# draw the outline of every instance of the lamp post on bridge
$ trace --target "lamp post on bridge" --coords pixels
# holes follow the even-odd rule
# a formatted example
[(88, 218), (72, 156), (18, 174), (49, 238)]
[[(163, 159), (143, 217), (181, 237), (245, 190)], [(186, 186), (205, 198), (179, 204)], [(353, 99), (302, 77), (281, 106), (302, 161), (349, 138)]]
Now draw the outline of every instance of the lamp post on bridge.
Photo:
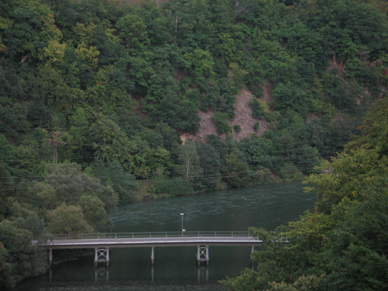
[(181, 221), (181, 233), (183, 238), (183, 232), (184, 234), (185, 230), (183, 227), (183, 223), (184, 213), (180, 213)]

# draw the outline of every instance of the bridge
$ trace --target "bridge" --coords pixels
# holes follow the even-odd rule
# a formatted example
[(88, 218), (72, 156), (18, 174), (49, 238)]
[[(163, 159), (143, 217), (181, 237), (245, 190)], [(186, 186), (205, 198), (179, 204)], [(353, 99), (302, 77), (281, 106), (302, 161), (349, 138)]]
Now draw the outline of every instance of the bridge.
[(251, 246), (251, 254), (256, 246), (260, 245), (262, 241), (253, 237), (246, 231), (232, 231), (228, 232), (222, 231), (191, 231), (189, 232), (141, 232), (119, 233), (72, 234), (62, 235), (54, 235), (45, 241), (33, 241), (33, 244), (48, 250), (49, 254), (49, 263), (51, 266), (53, 258), (52, 250), (71, 249), (94, 249), (95, 253), (94, 260), (95, 265), (102, 263), (108, 266), (110, 261), (109, 254), (110, 249), (115, 248), (146, 247), (151, 247), (151, 263), (153, 264), (155, 259), (154, 250), (155, 247), (188, 246), (196, 246), (196, 257), (198, 265), (202, 262), (208, 264), (209, 260), (209, 246)]

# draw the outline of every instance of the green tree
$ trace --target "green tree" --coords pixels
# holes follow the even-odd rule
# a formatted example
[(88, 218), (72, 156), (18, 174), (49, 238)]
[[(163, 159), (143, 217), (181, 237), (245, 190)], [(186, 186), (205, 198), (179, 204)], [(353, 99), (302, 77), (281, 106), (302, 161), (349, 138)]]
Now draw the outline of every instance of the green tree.
[(200, 166), (200, 162), (197, 150), (195, 144), (191, 140), (187, 140), (185, 144), (179, 147), (178, 152), (178, 160), (179, 164), (178, 164), (176, 169), (180, 176), (189, 181), (202, 176), (202, 170)]
[(376, 148), (380, 155), (388, 155), (388, 143), (384, 137), (388, 135), (388, 120), (385, 113), (387, 112), (388, 108), (388, 100), (387, 96), (375, 102), (372, 109), (368, 112), (364, 123), (361, 127), (361, 135), (355, 137), (346, 147), (347, 150), (356, 149), (361, 146), (368, 148)]
[[(29, 115), (32, 115), (36, 111), (35, 115), (42, 115), (42, 112), (49, 116), (44, 119), (48, 119), (51, 112), (46, 108), (54, 109), (58, 112), (63, 111), (67, 112), (72, 107), (71, 105), (73, 94), (71, 88), (67, 86), (60, 73), (49, 67), (43, 67), (36, 76), (32, 75), (29, 75), (24, 86), (25, 96), (28, 100), (33, 100), (35, 101), (30, 108)], [(33, 124), (36, 127), (36, 116)], [(46, 121), (46, 128), (50, 125)], [(41, 108), (35, 108), (40, 105)]]
[(212, 120), (217, 128), (217, 132), (218, 134), (222, 134), (226, 133), (227, 134), (231, 132), (232, 130), (227, 121), (229, 118), (228, 114), (226, 113), (217, 112), (213, 115)]
[(353, 150), (348, 153), (339, 154), (337, 158), (331, 162), (325, 161), (322, 164), (319, 168), (322, 173), (320, 174), (312, 174), (306, 181), (315, 185), (313, 188), (308, 188), (308, 190), (316, 189), (318, 197), (317, 208), (321, 211), (326, 212), (330, 212), (332, 208), (332, 205), (336, 205), (345, 198), (354, 199), (360, 199), (360, 192), (369, 182), (372, 176), (382, 171), (386, 168), (386, 158), (379, 160), (379, 156), (376, 150), (366, 150), (361, 148), (357, 150)]
[(89, 193), (98, 198), (104, 203), (105, 210), (108, 211), (116, 206), (118, 202), (118, 196), (110, 186), (103, 186), (98, 179), (93, 178), (82, 172), (80, 166), (76, 164), (48, 164), (46, 167), (47, 174), (45, 176), (45, 181), (50, 187), (45, 188), (42, 190), (48, 192), (45, 194), (43, 193), (39, 183), (35, 185), (36, 189), (41, 197), (45, 198), (47, 195), (51, 198), (53, 188), (55, 191), (56, 206), (62, 203), (71, 204), (77, 204), (81, 196), (86, 193)]
[(217, 184), (220, 179), (220, 173), (221, 165), (220, 156), (214, 148), (209, 144), (205, 143), (197, 145), (197, 150), (199, 157), (200, 165), (202, 169), (203, 173), (203, 177), (202, 182), (206, 188), (211, 188), (209, 189), (215, 188)]
[(245, 140), (241, 141), (238, 145), (239, 149), (243, 152), (246, 159), (247, 163), (250, 167), (253, 170), (266, 168), (271, 169), (273, 168), (272, 157), (270, 156), (271, 152), (271, 144), (267, 140), (260, 138), (253, 138), (249, 140)]
[(6, 5), (1, 8), (5, 8), (5, 12), (11, 17), (12, 22), (6, 22), (5, 37), (3, 41), (5, 46), (7, 47), (6, 54), (12, 61), (16, 63), (20, 62), (23, 63), (29, 60), (33, 62), (39, 61), (38, 60), (45, 44), (39, 33), (42, 27), (42, 17), (48, 14), (52, 13), (47, 5), (42, 4), (38, 1), (28, 1), (24, 0), (12, 5)]
[(235, 188), (240, 188), (245, 187), (251, 183), (251, 176), (247, 164), (243, 161), (235, 154), (233, 152), (226, 155), (224, 159), (223, 163), (221, 167), (222, 180), (230, 187)]
[(311, 96), (309, 96), (305, 88), (299, 88), (295, 87), (292, 83), (288, 83), (284, 84), (280, 84), (275, 88), (273, 92), (276, 102), (272, 103), (275, 110), (286, 110), (291, 109), (297, 112), (306, 114), (309, 109), (309, 100), (311, 100)]
[(27, 230), (18, 228), (14, 222), (5, 219), (0, 222), (0, 287), (10, 288), (15, 287), (15, 284), (23, 279), (46, 272), (47, 266), (45, 263), (46, 258), (44, 252), (39, 250), (31, 244), (32, 238), (33, 238), (31, 232)]
[(84, 218), (89, 225), (92, 226), (95, 231), (102, 232), (106, 232), (113, 225), (109, 219), (104, 207), (104, 203), (97, 197), (87, 193), (84, 193), (80, 198), (79, 204), (82, 208), (83, 214), (84, 214)]
[(135, 177), (124, 170), (123, 166), (118, 162), (105, 162), (100, 159), (97, 159), (91, 164), (92, 172), (104, 185), (109, 186), (110, 183), (112, 187), (118, 195), (120, 204), (123, 204), (129, 202), (133, 199), (133, 193), (132, 193), (135, 189)]
[(207, 51), (201, 49), (197, 49), (192, 52), (193, 53), (188, 53), (184, 55), (184, 57), (188, 64), (188, 67), (192, 75), (200, 80), (203, 80), (208, 78), (210, 79), (214, 78), (215, 74), (213, 70), (214, 62), (210, 53)]
[(148, 33), (146, 29), (147, 27), (143, 19), (135, 14), (127, 14), (121, 18), (117, 21), (116, 26), (119, 30), (119, 37), (125, 41), (125, 45), (130, 51), (134, 55), (138, 54), (142, 54), (147, 48), (150, 42), (148, 37)]
[(153, 112), (151, 116), (153, 120), (159, 122), (163, 122), (174, 128), (179, 128), (191, 134), (195, 134), (199, 127), (199, 123), (200, 119), (198, 115), (199, 106), (199, 102), (195, 99), (194, 101), (189, 99), (185, 96), (173, 96), (169, 95), (164, 98)]
[(93, 227), (88, 224), (84, 217), (84, 215), (81, 206), (70, 205), (66, 205), (66, 203), (63, 203), (55, 209), (48, 212), (48, 219), (47, 232), (54, 234), (70, 234), (85, 233), (89, 233), (94, 231)]

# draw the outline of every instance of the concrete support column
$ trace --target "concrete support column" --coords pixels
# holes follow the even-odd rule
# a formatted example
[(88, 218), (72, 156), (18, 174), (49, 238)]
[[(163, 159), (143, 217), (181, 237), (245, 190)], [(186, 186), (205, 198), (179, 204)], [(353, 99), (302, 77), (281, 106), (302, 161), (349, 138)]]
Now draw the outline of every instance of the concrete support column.
[(151, 249), (151, 263), (153, 266), (154, 262), (154, 246), (152, 246)]
[(95, 248), (95, 251), (94, 264), (96, 268), (98, 264), (98, 248)]
[(253, 244), (251, 247), (250, 262), (250, 269), (253, 270), (254, 270), (254, 266), (253, 257), (252, 258), (255, 246)]
[(53, 255), (52, 254), (52, 248), (49, 248), (49, 254), (48, 255), (49, 259), (48, 257), (49, 262), (49, 266), (52, 266)]

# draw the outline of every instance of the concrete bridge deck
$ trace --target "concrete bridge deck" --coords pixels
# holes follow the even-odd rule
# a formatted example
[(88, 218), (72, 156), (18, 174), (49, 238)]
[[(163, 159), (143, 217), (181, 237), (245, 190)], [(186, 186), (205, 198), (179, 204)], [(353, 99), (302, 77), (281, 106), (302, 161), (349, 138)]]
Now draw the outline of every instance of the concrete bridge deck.
[(250, 236), (247, 232), (205, 232), (187, 232), (182, 234), (181, 232), (155, 232), (133, 233), (120, 233), (98, 234), (55, 235), (45, 241), (40, 242), (36, 241), (32, 242), (42, 247), (56, 249), (81, 249), (101, 247), (108, 247), (112, 248), (119, 247), (125, 247), (180, 246), (213, 245), (235, 246), (244, 245), (260, 245), (262, 241)]

